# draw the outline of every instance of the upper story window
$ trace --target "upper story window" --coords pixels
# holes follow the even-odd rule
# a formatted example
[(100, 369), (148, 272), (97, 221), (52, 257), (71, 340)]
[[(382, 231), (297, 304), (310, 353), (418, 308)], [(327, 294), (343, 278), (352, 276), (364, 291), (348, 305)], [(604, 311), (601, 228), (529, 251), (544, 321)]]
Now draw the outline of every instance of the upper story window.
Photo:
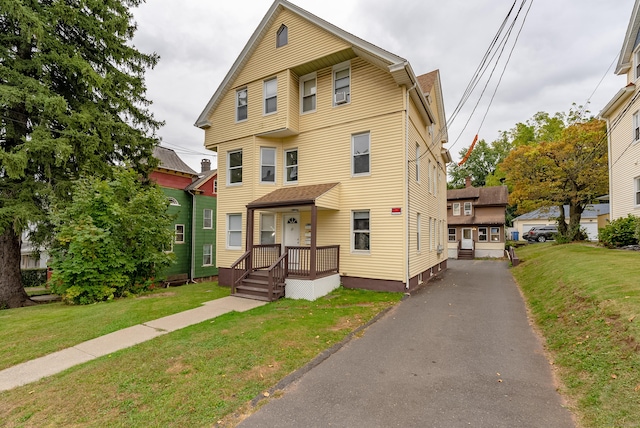
[(635, 204), (636, 206), (640, 206), (640, 177), (636, 177), (634, 180), (635, 184)]
[(284, 46), (288, 44), (288, 30), (287, 26), (283, 24), (284, 25), (281, 25), (277, 32), (276, 39), (276, 47), (278, 48)]
[(276, 157), (276, 149), (272, 148), (263, 147), (261, 150), (261, 164), (260, 179), (261, 183), (275, 183)]
[(420, 147), (418, 143), (416, 143), (416, 181), (419, 182), (420, 182)]
[(352, 175), (366, 175), (370, 174), (370, 133), (357, 134), (352, 136)]
[(470, 202), (465, 202), (464, 205), (464, 214), (465, 216), (472, 215), (472, 203)]
[(172, 206), (180, 206), (180, 204), (177, 200), (176, 198), (172, 197), (168, 197), (169, 204)]
[(174, 242), (177, 244), (181, 244), (185, 242), (185, 228), (184, 224), (176, 224), (175, 227), (175, 237)]
[(640, 49), (638, 49), (634, 54), (634, 80), (637, 80), (640, 76)]
[(217, 178), (215, 179), (214, 180), (214, 184), (213, 182), (214, 189), (214, 193), (217, 194), (218, 190), (218, 182)]
[(236, 150), (228, 152), (227, 161), (228, 166), (227, 169), (227, 181), (229, 185), (238, 184), (242, 184), (242, 171), (243, 167), (242, 150)]
[(248, 93), (247, 88), (243, 88), (236, 91), (236, 121), (243, 121), (247, 119), (247, 107)]
[(296, 149), (286, 150), (284, 155), (285, 159), (285, 183), (293, 183), (298, 181), (298, 150)]
[(212, 229), (213, 219), (213, 210), (211, 209), (204, 209), (203, 212), (203, 229)]
[(633, 142), (636, 143), (640, 140), (640, 111), (636, 111), (633, 115)]
[(316, 93), (317, 85), (316, 74), (314, 73), (306, 76), (303, 76), (300, 80), (301, 108), (301, 112), (304, 113), (312, 112), (316, 110)]
[(350, 102), (350, 64), (346, 62), (333, 67), (333, 77), (334, 95), (333, 106), (348, 103)]
[(452, 204), (454, 205), (452, 206), (453, 210), (453, 215), (455, 216), (459, 216), (461, 212), (461, 204), (457, 202)]
[(277, 78), (273, 78), (264, 82), (264, 114), (269, 114), (277, 112)]

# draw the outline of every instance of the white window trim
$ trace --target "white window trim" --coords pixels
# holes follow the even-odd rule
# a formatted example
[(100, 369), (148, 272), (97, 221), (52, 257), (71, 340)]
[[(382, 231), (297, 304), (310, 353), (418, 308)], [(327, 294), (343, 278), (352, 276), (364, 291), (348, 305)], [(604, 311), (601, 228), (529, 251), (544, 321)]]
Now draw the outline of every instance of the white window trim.
[[(371, 133), (368, 131), (351, 135), (351, 173), (352, 177), (371, 176)], [(368, 157), (368, 170), (365, 172), (361, 172), (357, 173), (354, 171), (355, 163), (355, 157), (356, 155), (354, 150), (355, 144), (355, 138), (364, 135), (368, 135), (368, 153), (366, 154)], [(362, 156), (365, 154), (361, 154), (357, 156)]]
[[(226, 217), (226, 249), (237, 250), (242, 248), (242, 213), (228, 213)], [(240, 230), (230, 230), (230, 218), (233, 216), (239, 216), (241, 220), (240, 223)], [(232, 246), (229, 244), (230, 240), (230, 234), (233, 232), (240, 232), (240, 246)]]
[(420, 147), (419, 143), (416, 143), (416, 166), (415, 164), (416, 172), (416, 182), (419, 183), (420, 183)]
[[(259, 170), (260, 184), (276, 185), (277, 158), (277, 152), (276, 148), (272, 147), (261, 147), (260, 150), (260, 172)], [(263, 181), (262, 170), (263, 166), (273, 166), (274, 170), (273, 181)], [(268, 150), (273, 151), (274, 165), (264, 165), (263, 152)]]
[(632, 132), (633, 132), (632, 136), (633, 144), (637, 144), (640, 140), (640, 109), (633, 114), (632, 119)]
[[(448, 232), (447, 230), (448, 236), (448, 242), (455, 242), (457, 239), (457, 232), (456, 228), (448, 228)], [(451, 234), (451, 230), (453, 230), (453, 234)], [(453, 239), (449, 239), (451, 238), (452, 235), (453, 237)]]
[(181, 206), (179, 202), (178, 202), (176, 198), (172, 197), (168, 197), (169, 205), (172, 206)]
[[(317, 74), (318, 73), (314, 72), (303, 76), (300, 79), (299, 89), (300, 97), (300, 114), (307, 114), (311, 113), (316, 112), (317, 108), (317, 103), (318, 99), (317, 94)], [(316, 98), (315, 108), (311, 110), (304, 111), (304, 83), (311, 80), (315, 80), (315, 92), (314, 94)]]
[[(338, 107), (343, 105), (347, 105), (351, 103), (351, 98), (353, 79), (350, 60), (333, 66), (332, 71), (332, 107)], [(335, 100), (336, 90), (335, 84), (336, 80), (336, 73), (345, 69), (349, 69), (349, 84), (347, 96), (347, 101), (343, 103), (336, 104)]]
[[(277, 76), (275, 77), (264, 80), (263, 85), (263, 116), (267, 116), (275, 114), (278, 112), (278, 105), (277, 107), (278, 99), (278, 81)], [(276, 102), (276, 109), (272, 112), (268, 112), (266, 111), (267, 105), (267, 84), (273, 81), (277, 82), (276, 83), (276, 92), (275, 96)], [(269, 98), (273, 98), (275, 97), (271, 97)]]
[[(284, 151), (284, 155), (283, 160), (284, 166), (283, 170), (284, 172), (284, 176), (283, 180), (285, 184), (297, 184), (299, 179), (299, 152), (298, 148), (293, 148)], [(294, 151), (298, 152), (297, 153), (297, 162), (295, 166), (297, 170), (296, 180), (288, 180), (287, 172), (289, 168), (293, 167), (293, 165), (287, 165), (287, 154)]]
[[(488, 236), (489, 241), (487, 242), (502, 242), (502, 240), (500, 238), (500, 227), (490, 227), (489, 230), (489, 238)], [(497, 233), (493, 233), (493, 229), (497, 229)], [(494, 235), (495, 237), (496, 235), (498, 239), (497, 240), (493, 240)]]
[[(184, 224), (175, 224), (174, 229), (174, 240), (175, 244), (181, 244), (185, 243), (185, 235), (186, 231), (185, 226)], [(182, 227), (182, 240), (178, 240), (178, 227)]]
[(633, 204), (635, 208), (640, 207), (640, 176), (634, 178), (634, 193), (633, 198), (634, 196)]
[[(238, 182), (234, 183), (231, 183), (231, 172), (232, 168), (230, 165), (230, 158), (232, 154), (240, 152), (243, 158), (242, 163), (239, 167), (233, 167), (233, 169), (244, 169), (244, 157), (242, 149), (237, 149), (235, 150), (231, 150), (227, 152), (227, 163), (226, 167), (227, 177), (226, 182), (227, 180), (227, 186), (239, 186), (243, 184), (243, 181)], [(244, 181), (244, 173), (243, 176)]]
[(461, 205), (459, 202), (455, 202), (454, 204), (453, 202), (452, 208), (453, 216), (460, 216), (461, 214)]
[(217, 177), (215, 180), (214, 178), (214, 182), (213, 184), (214, 188), (213, 191), (214, 189), (214, 194), (217, 194), (218, 192), (218, 182)]
[[(473, 207), (471, 202), (465, 202), (464, 205), (464, 214), (465, 216), (469, 216), (472, 215), (473, 211)], [(467, 209), (467, 204), (469, 207), (468, 211)]]
[[(276, 48), (280, 48), (288, 45), (288, 28), (286, 25), (282, 24), (278, 29), (276, 32)], [(283, 30), (287, 31), (286, 32), (286, 40), (281, 45), (280, 40), (280, 35)]]
[(632, 64), (633, 68), (632, 72), (633, 76), (633, 82), (637, 81), (640, 77), (640, 47), (637, 47), (633, 53), (633, 62)]
[[(248, 120), (248, 87), (244, 87), (236, 90), (235, 101), (235, 119), (236, 123), (239, 123), (244, 122)], [(238, 102), (239, 98), (239, 93), (243, 91), (247, 92), (246, 93), (247, 103), (246, 105), (247, 109), (247, 113), (246, 118), (242, 119), (239, 119), (238, 115), (239, 111), (239, 107), (240, 107)]]
[(416, 249), (417, 253), (421, 253), (421, 214), (417, 212), (416, 219)]
[(428, 189), (429, 193), (433, 193), (432, 189), (433, 185), (432, 168), (432, 163), (430, 158), (428, 161), (428, 181), (427, 186), (428, 184)]
[[(263, 232), (271, 232), (276, 233), (276, 218), (275, 214), (270, 214), (262, 213), (260, 216), (260, 232), (259, 241), (261, 245), (264, 245), (263, 238)], [(273, 230), (263, 228), (266, 226), (265, 225), (264, 218), (266, 217), (272, 217), (273, 219)], [(274, 242), (272, 243), (275, 243), (275, 235), (274, 238)]]
[[(204, 244), (203, 247), (203, 262), (202, 266), (212, 266), (213, 264), (213, 245), (211, 244)], [(208, 246), (209, 252), (210, 263), (205, 263), (206, 250), (205, 252), (205, 250)]]
[[(489, 242), (489, 231), (488, 227), (478, 227), (478, 242), (481, 242), (485, 243)], [(481, 230), (484, 230), (484, 234), (480, 234)], [(483, 240), (481, 240), (481, 236), (483, 236), (486, 238)]]
[[(350, 224), (351, 234), (350, 232), (351, 240), (351, 253), (356, 254), (369, 255), (371, 252), (371, 210), (352, 210), (350, 218)], [(369, 230), (361, 229), (356, 230), (359, 232), (365, 232), (369, 234), (369, 250), (365, 250), (355, 249), (355, 237), (356, 229), (354, 229), (354, 217), (355, 213), (359, 213), (364, 212), (368, 213), (369, 217)]]
[[(211, 209), (203, 209), (203, 229), (212, 229), (213, 227), (213, 210)], [(206, 218), (207, 220), (206, 212), (208, 212), (210, 213), (209, 222), (210, 220), (210, 224), (208, 227), (206, 224)]]

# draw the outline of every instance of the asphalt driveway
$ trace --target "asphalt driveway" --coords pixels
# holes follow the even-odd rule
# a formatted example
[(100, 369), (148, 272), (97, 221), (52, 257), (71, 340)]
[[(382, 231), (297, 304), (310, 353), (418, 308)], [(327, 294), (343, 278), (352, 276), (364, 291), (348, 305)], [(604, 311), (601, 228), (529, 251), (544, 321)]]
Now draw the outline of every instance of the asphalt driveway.
[(404, 301), (367, 329), (361, 337), (354, 339), (333, 355), (286, 388), (281, 398), (275, 398), (239, 425), (244, 428), (256, 427), (498, 427), (574, 427), (573, 421), (554, 385), (551, 369), (540, 342), (528, 322), (524, 303), (509, 271), (507, 262), (482, 260), (474, 261), (449, 260), (449, 270)]

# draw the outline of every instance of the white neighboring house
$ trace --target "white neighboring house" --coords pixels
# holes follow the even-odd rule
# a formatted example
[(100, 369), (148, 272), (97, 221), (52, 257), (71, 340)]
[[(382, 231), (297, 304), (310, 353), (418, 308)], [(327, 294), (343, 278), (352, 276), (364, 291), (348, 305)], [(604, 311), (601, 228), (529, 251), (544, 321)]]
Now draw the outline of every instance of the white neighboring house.
[(22, 242), (21, 247), (20, 269), (24, 269), (47, 268), (47, 262), (49, 258), (48, 252), (41, 247), (39, 257), (34, 254), (35, 248), (28, 238), (29, 230), (22, 232), (21, 239)]
[[(532, 227), (539, 227), (556, 224), (556, 220), (559, 215), (559, 210), (557, 206), (551, 207), (543, 207), (515, 218), (513, 221), (513, 227), (518, 233), (520, 241), (526, 241), (524, 234), (529, 231)], [(606, 225), (609, 218), (609, 214), (610, 204), (591, 204), (587, 206), (582, 214), (580, 223), (582, 228), (586, 230), (589, 240), (594, 241), (598, 241), (598, 231)], [(569, 205), (564, 205), (564, 212), (567, 223), (569, 220)]]
[(635, 1), (615, 72), (618, 75), (626, 75), (626, 84), (600, 112), (598, 116), (607, 121), (609, 156), (609, 186), (611, 210), (611, 219), (625, 217), (630, 214), (640, 217), (640, 31), (640, 0)]

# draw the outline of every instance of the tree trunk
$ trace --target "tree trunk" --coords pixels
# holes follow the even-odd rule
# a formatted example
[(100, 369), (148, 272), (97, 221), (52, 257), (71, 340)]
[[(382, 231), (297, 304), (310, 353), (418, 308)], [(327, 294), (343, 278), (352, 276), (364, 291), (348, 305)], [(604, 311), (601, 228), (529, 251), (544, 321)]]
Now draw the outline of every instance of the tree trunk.
[(570, 213), (569, 232), (569, 237), (570, 241), (575, 241), (581, 239), (580, 227), (581, 215), (583, 213), (584, 209), (583, 205), (579, 203), (570, 202), (569, 209)]
[(21, 244), (19, 236), (8, 226), (0, 236), (0, 309), (15, 308), (21, 307), (30, 304), (31, 302), (23, 287), (20, 268)]
[(566, 220), (564, 213), (564, 208), (563, 204), (559, 204), (558, 206), (559, 210), (559, 215), (557, 219), (558, 225), (558, 234), (563, 237), (568, 237), (567, 229)]

